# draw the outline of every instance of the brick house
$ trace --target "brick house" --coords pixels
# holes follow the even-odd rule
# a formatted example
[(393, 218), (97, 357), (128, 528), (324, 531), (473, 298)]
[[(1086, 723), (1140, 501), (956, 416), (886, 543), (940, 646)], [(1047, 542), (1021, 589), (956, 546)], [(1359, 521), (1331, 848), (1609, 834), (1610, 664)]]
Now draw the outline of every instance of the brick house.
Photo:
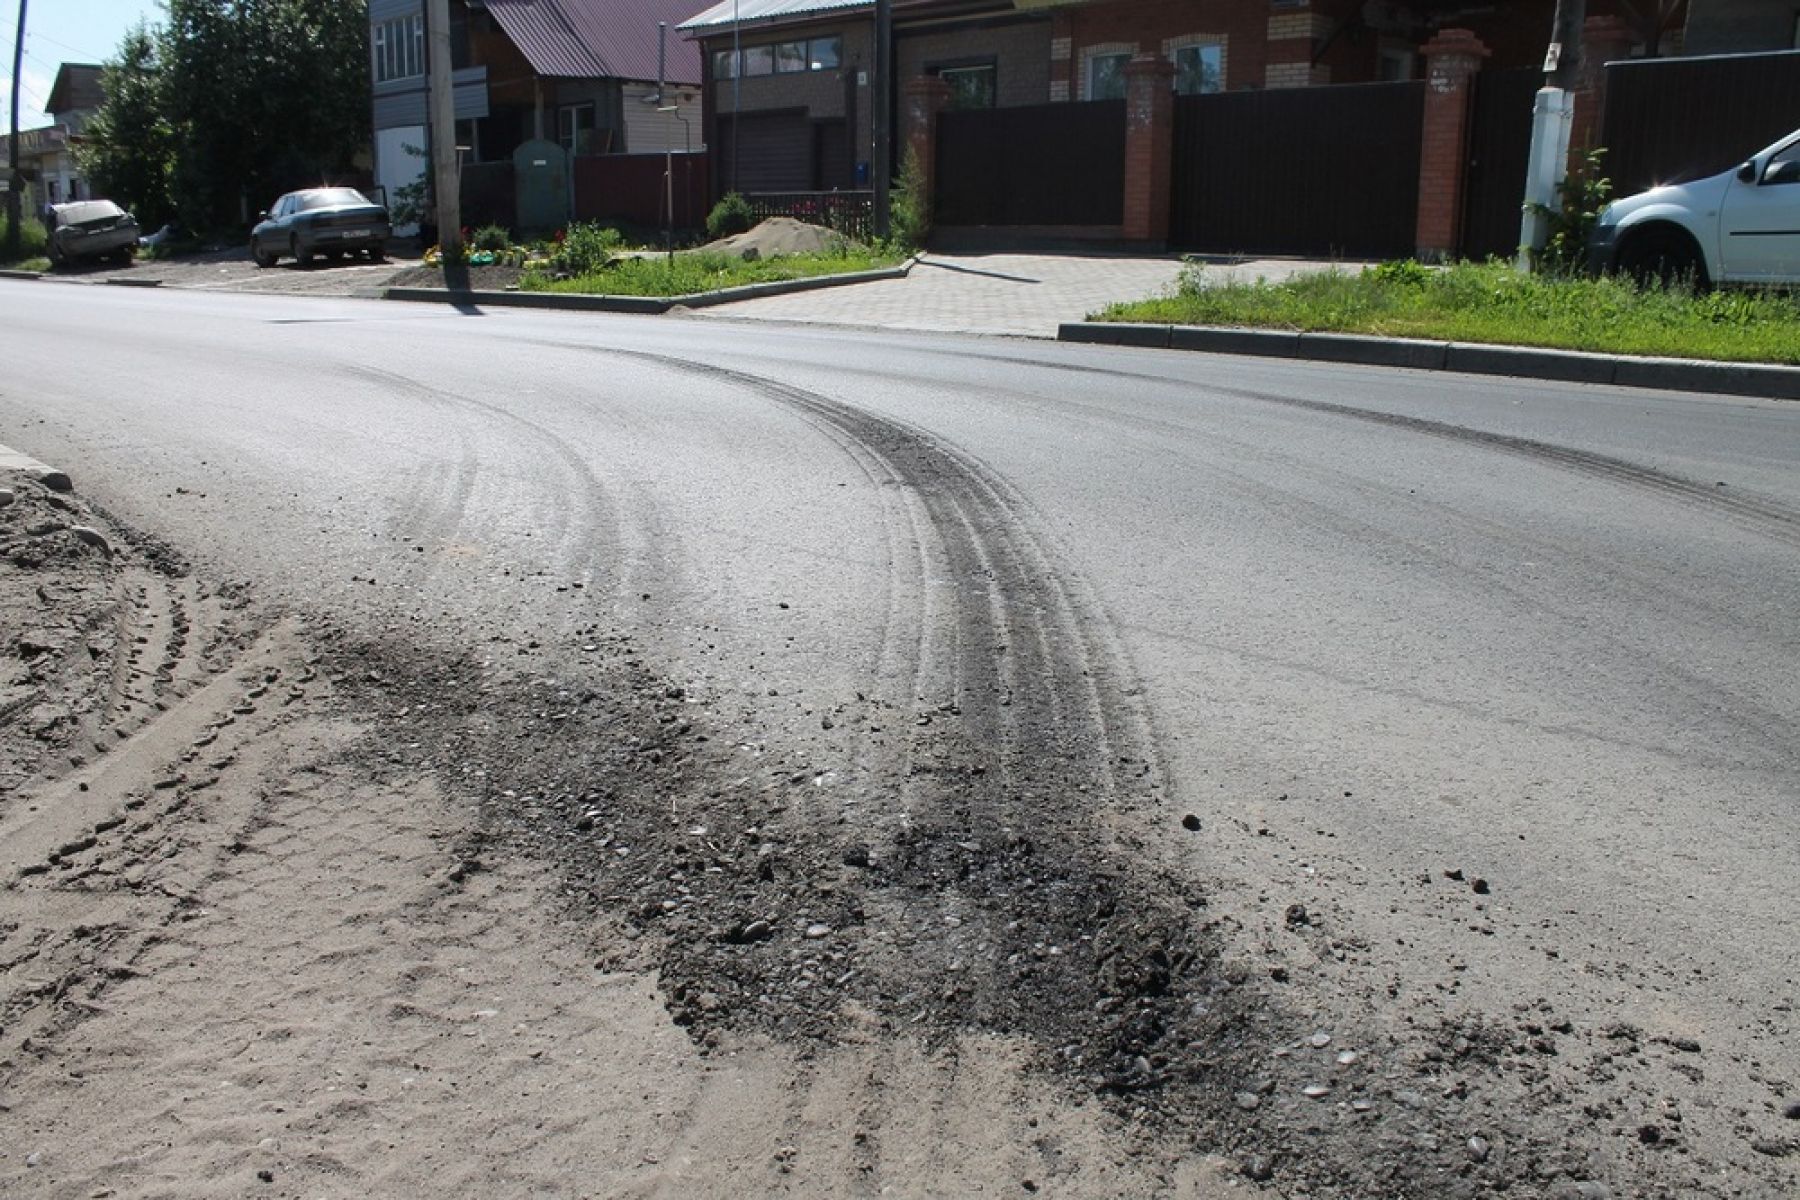
[[(949, 108), (1014, 107), (1123, 97), (1125, 63), (1147, 53), (1172, 63), (1177, 94), (1416, 79), (1423, 75), (1419, 49), (1446, 19), (1477, 34), (1489, 48), (1488, 68), (1525, 67), (1541, 61), (1555, 0), (1531, 0), (1474, 8), (1455, 0), (983, 0), (895, 0), (893, 8), (895, 92), (910, 79), (933, 76), (950, 84)], [(705, 60), (704, 105), (718, 191), (784, 192), (868, 187), (869, 174), (873, 6), (870, 0), (723, 0), (681, 22), (681, 34), (698, 42)], [(1616, 7), (1608, 0), (1591, 0), (1590, 11), (1602, 16)]]

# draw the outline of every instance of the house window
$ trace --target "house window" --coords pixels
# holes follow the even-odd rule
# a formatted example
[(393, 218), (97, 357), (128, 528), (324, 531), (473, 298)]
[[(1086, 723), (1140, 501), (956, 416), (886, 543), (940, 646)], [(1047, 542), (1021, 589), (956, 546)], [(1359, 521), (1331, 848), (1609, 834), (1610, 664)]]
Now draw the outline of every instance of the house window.
[(1117, 52), (1093, 53), (1086, 57), (1085, 86), (1085, 98), (1089, 100), (1122, 99), (1126, 94), (1125, 68), (1132, 57), (1132, 52)]
[(422, 13), (375, 24), (371, 41), (376, 82), (416, 77), (424, 75), (424, 31)]
[(836, 69), (839, 65), (841, 57), (841, 38), (837, 36), (811, 39), (808, 43), (810, 70), (825, 70)]
[(954, 110), (993, 108), (996, 103), (996, 66), (992, 63), (977, 65), (941, 68), (937, 74), (950, 88), (948, 107)]
[(1176, 72), (1175, 89), (1178, 94), (1187, 95), (1219, 92), (1223, 90), (1223, 48), (1218, 43), (1189, 45), (1176, 48), (1172, 56)]
[(773, 56), (773, 71), (778, 74), (806, 72), (809, 68), (809, 60), (807, 43), (803, 41), (776, 43), (770, 48)]
[(742, 74), (746, 77), (763, 76), (773, 74), (773, 47), (769, 45), (744, 47), (742, 51)]
[(713, 78), (718, 79), (729, 79), (735, 77), (735, 59), (732, 51), (728, 50), (715, 51), (712, 57), (713, 67)]
[(558, 115), (558, 140), (564, 149), (575, 155), (585, 155), (593, 152), (596, 128), (595, 105), (591, 102), (560, 107)]

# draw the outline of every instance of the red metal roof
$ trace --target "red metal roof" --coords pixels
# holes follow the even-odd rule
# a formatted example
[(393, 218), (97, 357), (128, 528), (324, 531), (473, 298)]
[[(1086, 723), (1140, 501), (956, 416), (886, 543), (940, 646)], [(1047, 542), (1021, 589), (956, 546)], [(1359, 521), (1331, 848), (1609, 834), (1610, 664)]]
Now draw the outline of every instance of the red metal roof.
[(701, 78), (700, 53), (694, 44), (676, 34), (676, 25), (693, 11), (695, 0), (485, 0), (485, 7), (539, 75), (575, 78), (609, 77), (654, 82), (658, 77), (658, 21), (667, 23), (666, 76), (670, 83), (697, 84)]

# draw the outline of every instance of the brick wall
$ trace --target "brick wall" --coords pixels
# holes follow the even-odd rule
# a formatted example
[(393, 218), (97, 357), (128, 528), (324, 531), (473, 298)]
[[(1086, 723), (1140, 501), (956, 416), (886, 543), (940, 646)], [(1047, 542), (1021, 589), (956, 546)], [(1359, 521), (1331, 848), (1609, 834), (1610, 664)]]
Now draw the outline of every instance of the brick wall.
[(999, 23), (979, 22), (967, 27), (919, 33), (897, 30), (895, 55), (896, 77), (903, 82), (931, 72), (935, 67), (972, 59), (995, 59), (996, 105), (1002, 108), (1046, 103), (1050, 98), (1051, 22), (1047, 16)]

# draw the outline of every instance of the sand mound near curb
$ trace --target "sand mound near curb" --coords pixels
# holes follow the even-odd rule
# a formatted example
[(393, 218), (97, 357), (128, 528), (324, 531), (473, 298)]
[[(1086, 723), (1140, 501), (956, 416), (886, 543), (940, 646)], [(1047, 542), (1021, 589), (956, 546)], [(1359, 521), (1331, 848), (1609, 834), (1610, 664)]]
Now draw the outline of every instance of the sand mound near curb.
[(783, 255), (826, 253), (851, 241), (844, 235), (830, 229), (788, 217), (773, 217), (764, 220), (750, 230), (706, 243), (700, 250), (766, 259)]

